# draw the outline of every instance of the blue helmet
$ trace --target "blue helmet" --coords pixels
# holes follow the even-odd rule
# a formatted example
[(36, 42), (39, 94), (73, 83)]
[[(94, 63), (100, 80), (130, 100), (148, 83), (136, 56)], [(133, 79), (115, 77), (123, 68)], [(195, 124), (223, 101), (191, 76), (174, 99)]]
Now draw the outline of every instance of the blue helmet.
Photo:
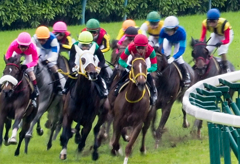
[(210, 19), (215, 20), (219, 19), (220, 15), (220, 13), (218, 9), (217, 8), (214, 8), (210, 9), (207, 13), (207, 19)]

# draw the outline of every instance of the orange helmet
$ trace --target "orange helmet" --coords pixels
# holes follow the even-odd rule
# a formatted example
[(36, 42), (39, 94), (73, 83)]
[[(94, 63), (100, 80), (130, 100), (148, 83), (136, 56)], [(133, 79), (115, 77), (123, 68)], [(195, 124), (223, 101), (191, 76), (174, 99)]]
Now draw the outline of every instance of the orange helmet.
[(125, 31), (128, 27), (132, 26), (135, 27), (136, 25), (136, 24), (133, 20), (129, 19), (130, 20), (125, 20), (122, 25), (122, 29)]
[(36, 30), (36, 32), (35, 33), (38, 39), (46, 39), (50, 37), (50, 33), (49, 29), (45, 26), (39, 26)]

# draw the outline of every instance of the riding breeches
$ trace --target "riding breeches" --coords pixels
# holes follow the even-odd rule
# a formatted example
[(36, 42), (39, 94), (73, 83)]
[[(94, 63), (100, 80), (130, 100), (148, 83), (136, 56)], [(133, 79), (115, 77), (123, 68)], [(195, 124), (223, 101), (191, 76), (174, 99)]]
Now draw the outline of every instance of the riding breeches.
[[(169, 58), (172, 52), (172, 46), (174, 46), (174, 50), (173, 54), (175, 54), (179, 51), (180, 45), (179, 43), (174, 44), (170, 43), (167, 39), (164, 39), (163, 44), (164, 55)], [(178, 64), (182, 64), (186, 62), (184, 61), (182, 56), (181, 56), (176, 59), (175, 60)]]
[[(221, 45), (218, 49), (218, 55), (226, 54), (228, 51), (229, 46), (231, 43), (233, 39), (234, 35), (232, 28), (230, 31), (230, 38), (229, 38), (230, 40), (228, 44)], [(211, 33), (210, 37), (212, 38), (208, 41), (208, 44), (210, 45), (214, 45), (219, 42), (222, 42), (220, 41), (225, 39), (225, 36), (218, 35), (214, 33)], [(205, 48), (207, 48), (210, 54), (211, 54), (216, 47), (214, 46), (208, 46)]]

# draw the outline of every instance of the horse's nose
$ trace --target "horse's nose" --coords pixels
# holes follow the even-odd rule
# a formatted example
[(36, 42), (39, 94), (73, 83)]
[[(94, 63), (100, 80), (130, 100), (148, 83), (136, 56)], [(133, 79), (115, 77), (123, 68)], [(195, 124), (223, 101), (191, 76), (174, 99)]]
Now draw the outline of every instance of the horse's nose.
[(91, 78), (91, 79), (96, 80), (98, 75), (98, 73), (96, 72), (90, 72), (88, 73)]
[(12, 89), (9, 89), (1, 91), (5, 94), (5, 97), (11, 97), (13, 93), (13, 90)]
[(139, 82), (137, 85), (137, 86), (140, 91), (144, 91), (143, 90), (145, 86), (145, 83), (143, 82)]

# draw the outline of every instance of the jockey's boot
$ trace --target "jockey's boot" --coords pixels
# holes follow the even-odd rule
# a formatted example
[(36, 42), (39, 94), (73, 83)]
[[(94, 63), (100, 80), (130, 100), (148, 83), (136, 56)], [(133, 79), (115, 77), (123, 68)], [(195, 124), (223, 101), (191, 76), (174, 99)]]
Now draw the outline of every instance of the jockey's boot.
[(221, 61), (222, 65), (222, 69), (224, 70), (221, 70), (225, 73), (231, 72), (228, 66), (228, 61)]
[(62, 91), (63, 94), (67, 94), (68, 90), (69, 91), (71, 83), (72, 84), (74, 80), (75, 79), (73, 79), (69, 77), (68, 77), (63, 90)]
[(190, 73), (189, 75), (188, 69), (187, 69), (185, 64), (184, 63), (179, 65), (182, 69), (183, 77), (183, 79), (184, 87), (187, 88), (190, 86), (191, 82)]
[(98, 79), (94, 82), (98, 85), (99, 89), (99, 95), (101, 99), (104, 98), (106, 98), (108, 95), (108, 90), (105, 82), (104, 79), (99, 76), (98, 75)]
[(59, 72), (54, 72), (56, 73), (53, 73), (55, 78), (55, 82), (54, 82), (56, 85), (56, 90), (55, 88), (56, 93), (57, 93), (61, 92), (62, 94), (62, 89), (59, 76), (58, 73)]
[(37, 108), (37, 97), (39, 96), (40, 92), (38, 87), (37, 84), (33, 85), (34, 89), (34, 90), (31, 97), (32, 101), (32, 104), (34, 108)]
[(129, 73), (125, 70), (124, 70), (121, 75), (120, 79), (116, 85), (115, 87), (114, 94), (116, 97), (118, 94), (118, 92), (123, 82), (125, 81), (128, 74)]
[(152, 78), (152, 77), (149, 73), (147, 76), (147, 81), (150, 91), (151, 95), (150, 100), (150, 105), (155, 105), (157, 98), (157, 90)]

